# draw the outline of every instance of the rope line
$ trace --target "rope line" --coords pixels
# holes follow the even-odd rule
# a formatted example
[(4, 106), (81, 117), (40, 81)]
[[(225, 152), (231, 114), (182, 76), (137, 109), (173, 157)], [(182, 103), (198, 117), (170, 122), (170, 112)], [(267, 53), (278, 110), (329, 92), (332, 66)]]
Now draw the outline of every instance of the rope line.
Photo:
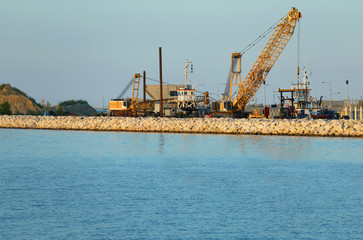
[(269, 28), (253, 41), (248, 45), (241, 51), (238, 53), (241, 53), (243, 55), (245, 53), (259, 42), (264, 38), (277, 27), (277, 26), (286, 15), (285, 13), (284, 17), (281, 18), (274, 24)]

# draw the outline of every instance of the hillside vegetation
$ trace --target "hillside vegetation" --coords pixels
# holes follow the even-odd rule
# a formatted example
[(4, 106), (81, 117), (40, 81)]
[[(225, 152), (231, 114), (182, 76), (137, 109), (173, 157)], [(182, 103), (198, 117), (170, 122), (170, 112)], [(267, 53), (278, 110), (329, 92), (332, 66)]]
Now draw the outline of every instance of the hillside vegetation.
[(37, 103), (34, 98), (31, 97), (27, 95), (27, 94), (20, 90), (15, 87), (13, 87), (9, 84), (1, 84), (0, 87), (0, 95), (4, 95), (2, 96), (9, 95), (18, 95), (23, 96), (27, 98), (40, 108), (42, 107), (41, 104)]
[(49, 103), (44, 107), (38, 103), (31, 97), (22, 91), (14, 87), (10, 86), (10, 84), (0, 84), (0, 115), (22, 114), (31, 115), (40, 115), (45, 114), (61, 116), (64, 115), (91, 116), (97, 115), (97, 111), (89, 105), (87, 101), (83, 100), (69, 100), (61, 102), (56, 106), (52, 107)]
[(7, 102), (10, 106), (11, 113), (14, 114), (41, 114), (42, 108), (42, 106), (38, 103), (31, 97), (22, 91), (14, 87), (10, 86), (10, 84), (1, 84), (0, 87), (0, 104), (3, 104)]
[(61, 102), (57, 105), (64, 107), (77, 104), (88, 104), (88, 102), (84, 100), (69, 100)]
[(87, 101), (83, 100), (68, 100), (59, 103), (57, 109), (57, 114), (60, 115), (68, 115), (87, 116), (92, 116), (97, 115), (97, 114), (96, 110), (89, 105)]

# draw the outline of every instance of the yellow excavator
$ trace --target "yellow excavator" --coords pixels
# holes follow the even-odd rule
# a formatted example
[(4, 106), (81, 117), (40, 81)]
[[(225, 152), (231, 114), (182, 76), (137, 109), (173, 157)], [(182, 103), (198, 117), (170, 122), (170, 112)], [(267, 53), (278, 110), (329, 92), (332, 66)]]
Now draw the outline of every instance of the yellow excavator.
[[(151, 108), (150, 103), (141, 101), (138, 96), (139, 94), (140, 81), (142, 77), (139, 73), (135, 73), (133, 77), (126, 86), (116, 99), (112, 99), (109, 103), (109, 114), (112, 116), (144, 116), (146, 112), (144, 111)], [(132, 93), (132, 98), (123, 98), (124, 95), (131, 86), (133, 86)]]
[[(263, 82), (293, 34), (297, 22), (302, 16), (300, 12), (296, 8), (292, 8), (289, 12), (277, 25), (273, 33), (249, 72), (242, 83), (241, 80), (241, 58), (243, 54), (242, 52), (238, 53), (232, 53), (232, 61), (229, 82), (227, 82), (224, 97), (224, 102), (233, 102), (229, 104), (231, 107), (230, 111), (236, 116), (240, 115), (243, 112), (246, 105), (253, 97)], [(238, 86), (237, 93), (232, 101), (232, 86)], [(252, 47), (256, 42), (252, 42), (246, 49)]]

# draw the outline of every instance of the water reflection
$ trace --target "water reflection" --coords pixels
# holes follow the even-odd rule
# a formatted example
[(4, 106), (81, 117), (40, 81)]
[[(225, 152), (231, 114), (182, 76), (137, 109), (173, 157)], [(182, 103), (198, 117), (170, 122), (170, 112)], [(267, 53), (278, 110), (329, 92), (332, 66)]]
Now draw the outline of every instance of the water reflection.
[(159, 149), (159, 153), (164, 153), (165, 142), (165, 138), (164, 134), (160, 133), (162, 134), (159, 134), (159, 145), (158, 143)]
[[(258, 155), (264, 155), (268, 158), (283, 160), (297, 160), (301, 159), (308, 160), (320, 159), (329, 160), (345, 160), (362, 161), (363, 159), (360, 157), (363, 153), (363, 149), (357, 146), (362, 144), (360, 139), (344, 138), (311, 137), (274, 136), (242, 135), (244, 136), (233, 135), (227, 137), (228, 141), (231, 145), (238, 146), (239, 154), (246, 154), (246, 153)], [(348, 152), (353, 153), (348, 156), (344, 152)]]
[(251, 137), (251, 142), (255, 145), (258, 150), (274, 159), (289, 160), (293, 160), (298, 159), (302, 157), (302, 155), (306, 158), (311, 158), (311, 151), (308, 150), (312, 148), (312, 139), (303, 137), (299, 138), (288, 136), (265, 136), (263, 137), (259, 136)]
[[(20, 144), (20, 135), (23, 142), (28, 144), (36, 141), (35, 147), (41, 152), (44, 148), (51, 149), (57, 152), (60, 145), (67, 147), (69, 154), (87, 146), (87, 150), (84, 154), (94, 157), (113, 157), (118, 156), (118, 159), (133, 159), (143, 156), (151, 158), (160, 159), (160, 154), (173, 159), (177, 156), (181, 158), (191, 157), (202, 158), (206, 161), (224, 161), (227, 159), (239, 159), (243, 158), (283, 160), (329, 160), (362, 162), (363, 149), (362, 148), (362, 139), (346, 138), (308, 137), (276, 136), (246, 135), (224, 135), (200, 134), (145, 133), (107, 132), (78, 132), (68, 131), (2, 130), (4, 137), (8, 131), (10, 135), (15, 133), (19, 138), (7, 138), (8, 140)], [(58, 141), (52, 141), (55, 137)]]
[[(66, 238), (71, 232), (73, 238), (105, 238), (109, 236), (133, 238), (157, 239), (162, 232), (164, 237), (175, 239), (193, 238), (202, 239), (227, 239), (248, 238), (264, 239), (272, 237), (291, 239), (297, 238), (330, 239), (360, 239), (362, 216), (362, 139), (317, 138), (262, 136), (137, 133), (114, 132), (110, 133), (102, 132), (49, 131), (0, 129), (0, 186), (1, 198), (0, 211), (3, 216), (11, 216), (2, 219), (8, 227), (3, 235), (5, 239), (37, 238), (41, 232), (43, 239)], [(59, 228), (59, 223), (71, 223), (80, 218), (83, 224), (77, 226), (76, 232), (73, 226)], [(299, 161), (279, 161), (274, 159), (293, 159)], [(49, 146), (58, 146), (49, 151)], [(310, 159), (325, 160), (314, 162)], [(115, 225), (119, 234), (115, 235)], [(192, 229), (187, 234), (185, 229)]]

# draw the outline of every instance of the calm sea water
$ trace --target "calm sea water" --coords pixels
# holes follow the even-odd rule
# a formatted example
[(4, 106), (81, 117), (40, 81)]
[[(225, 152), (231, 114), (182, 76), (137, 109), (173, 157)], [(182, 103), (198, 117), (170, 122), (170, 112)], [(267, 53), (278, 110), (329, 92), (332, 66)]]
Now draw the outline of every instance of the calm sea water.
[(347, 138), (211, 135), (128, 133), (0, 129), (0, 239), (7, 239), (363, 239), (363, 139)]

